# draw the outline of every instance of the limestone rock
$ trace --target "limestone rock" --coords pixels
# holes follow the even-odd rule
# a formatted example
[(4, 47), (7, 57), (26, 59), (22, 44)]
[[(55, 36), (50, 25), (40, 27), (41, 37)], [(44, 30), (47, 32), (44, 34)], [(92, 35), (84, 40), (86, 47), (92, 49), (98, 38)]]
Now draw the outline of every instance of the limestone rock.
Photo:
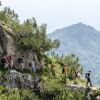
[(14, 88), (21, 88), (19, 89), (23, 88), (25, 89), (26, 88), (30, 88), (28, 89), (33, 88), (34, 88), (34, 78), (29, 74), (23, 74), (19, 72), (18, 72), (15, 70), (11, 70), (7, 73), (6, 74), (3, 78), (3, 82), (1, 79), (0, 81), (0, 85), (5, 85), (5, 86), (13, 89)]
[(100, 100), (100, 96), (98, 96), (97, 95), (96, 100)]
[(39, 61), (37, 57), (36, 53), (35, 53), (31, 50), (28, 49), (24, 50), (20, 48), (19, 50), (19, 48), (16, 44), (15, 37), (14, 39), (15, 34), (16, 33), (12, 32), (12, 30), (8, 28), (9, 29), (5, 29), (5, 28), (0, 22), (0, 51), (1, 53), (0, 54), (9, 55), (13, 55), (13, 63), (15, 68), (18, 69), (22, 69), (19, 67), (21, 67), (19, 63), (18, 65), (18, 58), (23, 56), (24, 66), (25, 69), (29, 69), (29, 61), (30, 63), (29, 59), (33, 59), (34, 57), (35, 61), (35, 64), (39, 65), (37, 66), (36, 67), (40, 66), (41, 67), (40, 65), (42, 65)]
[(9, 33), (7, 33), (6, 29), (5, 31), (1, 25), (0, 27), (0, 45), (3, 52), (3, 53), (10, 54), (14, 53), (15, 51), (14, 41), (12, 37), (12, 35), (11, 37)]

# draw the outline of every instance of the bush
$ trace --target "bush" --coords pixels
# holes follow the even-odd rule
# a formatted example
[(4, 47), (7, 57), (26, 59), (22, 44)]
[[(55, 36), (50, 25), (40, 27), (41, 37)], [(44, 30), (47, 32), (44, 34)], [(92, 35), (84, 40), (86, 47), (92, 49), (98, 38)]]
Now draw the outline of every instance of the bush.
[(54, 79), (47, 77), (43, 76), (45, 77), (41, 78), (45, 80), (41, 83), (41, 94), (43, 99), (52, 100), (85, 100), (83, 98), (86, 96), (82, 93), (80, 91), (79, 93), (77, 89), (77, 91), (68, 90), (61, 82), (59, 78), (52, 78)]
[(4, 92), (4, 94), (0, 94), (0, 100), (41, 100), (34, 94), (35, 93), (30, 91), (30, 90), (14, 90), (10, 92), (5, 94)]

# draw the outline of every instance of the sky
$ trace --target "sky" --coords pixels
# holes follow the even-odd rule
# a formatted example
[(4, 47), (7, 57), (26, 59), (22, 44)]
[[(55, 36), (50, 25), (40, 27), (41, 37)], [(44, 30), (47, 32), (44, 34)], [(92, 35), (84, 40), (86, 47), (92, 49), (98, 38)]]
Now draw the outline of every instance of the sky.
[(73, 24), (75, 24), (81, 22), (88, 25), (92, 26), (96, 29), (100, 31), (100, 0), (1, 0), (2, 4), (3, 7), (8, 6), (12, 9), (14, 9), (17, 14), (18, 14), (21, 21), (22, 23), (25, 19), (35, 17), (37, 21), (39, 24), (46, 23), (47, 25), (47, 31), (48, 33), (52, 32), (57, 29), (69, 26)]

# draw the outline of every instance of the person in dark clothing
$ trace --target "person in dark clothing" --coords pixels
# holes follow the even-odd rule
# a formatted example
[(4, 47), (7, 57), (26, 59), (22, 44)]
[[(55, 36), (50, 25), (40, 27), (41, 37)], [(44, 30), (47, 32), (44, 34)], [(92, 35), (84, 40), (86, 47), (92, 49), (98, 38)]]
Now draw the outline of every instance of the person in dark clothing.
[(11, 68), (12, 70), (13, 64), (13, 56), (11, 55), (4, 55), (3, 57), (2, 55), (1, 62), (2, 66), (5, 68)]
[(2, 65), (5, 69), (5, 65), (6, 61), (2, 56), (1, 61), (1, 67)]
[(24, 68), (24, 64), (22, 63), (24, 63), (23, 59), (23, 55), (22, 57), (18, 58), (18, 62), (20, 65), (22, 73)]
[(91, 78), (90, 80), (91, 71), (90, 71), (87, 73), (86, 74), (87, 81), (86, 85), (87, 87), (89, 83), (92, 88)]

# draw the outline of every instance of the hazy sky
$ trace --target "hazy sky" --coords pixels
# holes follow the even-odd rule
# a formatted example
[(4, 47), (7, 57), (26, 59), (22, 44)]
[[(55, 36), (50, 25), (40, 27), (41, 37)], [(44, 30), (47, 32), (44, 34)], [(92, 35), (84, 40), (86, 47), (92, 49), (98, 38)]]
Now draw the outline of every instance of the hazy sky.
[(90, 25), (94, 27), (99, 30), (100, 30), (100, 0), (1, 0), (3, 6), (9, 6), (17, 12), (21, 21), (22, 21), (28, 18), (35, 17), (39, 23), (45, 23), (49, 26), (47, 28), (48, 32), (51, 32), (59, 28), (65, 27), (71, 25), (71, 24), (75, 24), (79, 22)]

